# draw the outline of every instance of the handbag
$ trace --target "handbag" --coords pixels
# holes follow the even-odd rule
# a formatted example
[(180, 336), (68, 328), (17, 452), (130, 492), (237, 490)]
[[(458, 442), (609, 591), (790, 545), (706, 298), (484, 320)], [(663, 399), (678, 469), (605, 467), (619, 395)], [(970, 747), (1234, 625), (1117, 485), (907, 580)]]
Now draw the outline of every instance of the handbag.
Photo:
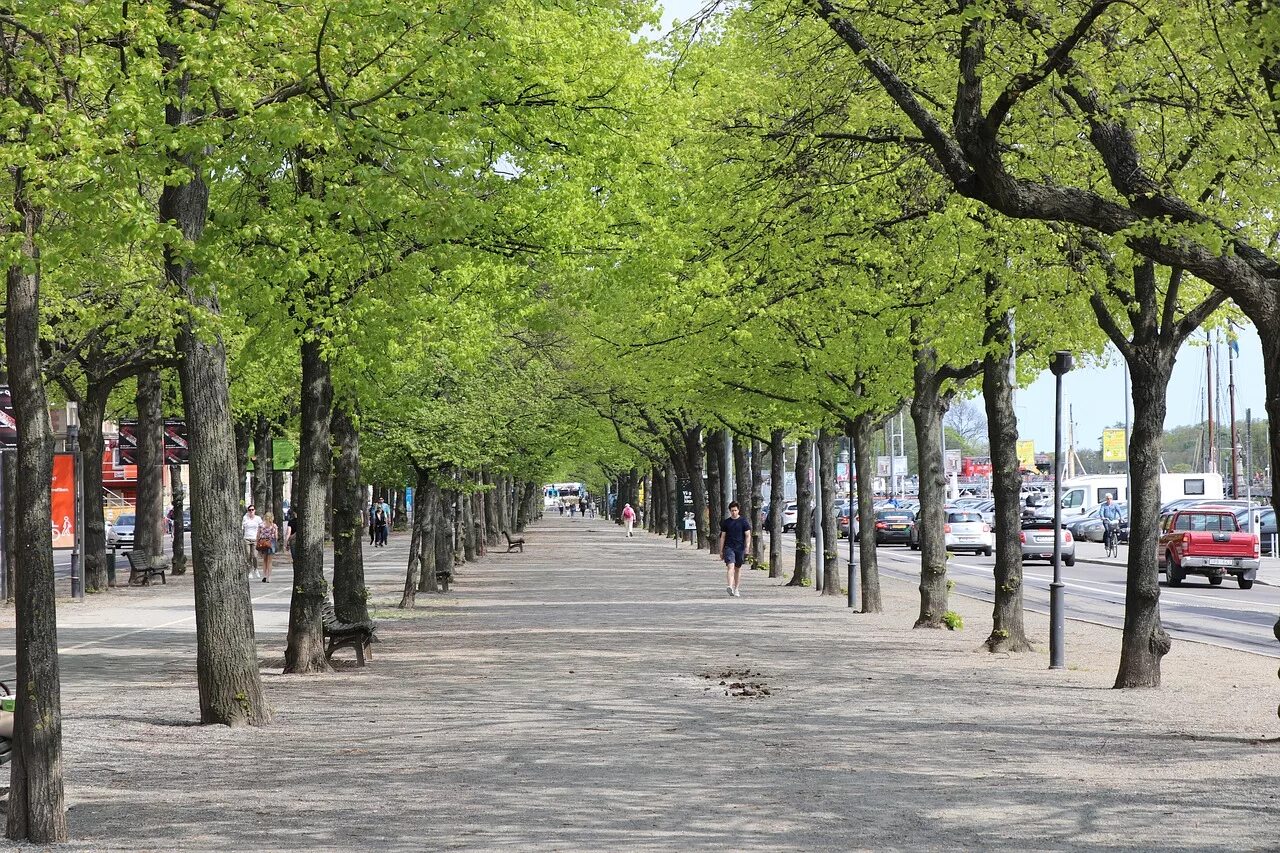
[(272, 550), (273, 546), (272, 538), (269, 531), (263, 530), (258, 534), (256, 546), (260, 550), (267, 551)]

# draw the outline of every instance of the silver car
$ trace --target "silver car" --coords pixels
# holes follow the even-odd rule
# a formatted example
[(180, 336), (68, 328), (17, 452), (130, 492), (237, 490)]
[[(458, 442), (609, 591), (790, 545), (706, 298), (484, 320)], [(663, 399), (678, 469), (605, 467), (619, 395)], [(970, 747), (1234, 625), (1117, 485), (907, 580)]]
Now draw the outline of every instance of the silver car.
[(130, 514), (119, 516), (113, 524), (107, 529), (107, 548), (131, 547), (134, 543), (134, 533), (137, 516)]
[[(1022, 555), (1024, 561), (1041, 559), (1051, 561), (1054, 547), (1054, 527), (1052, 519), (1028, 519), (1023, 522), (1020, 534)], [(1064, 528), (1059, 528), (1059, 537), (1061, 541), (1061, 554), (1063, 565), (1073, 566), (1075, 562), (1075, 541), (1070, 531)]]

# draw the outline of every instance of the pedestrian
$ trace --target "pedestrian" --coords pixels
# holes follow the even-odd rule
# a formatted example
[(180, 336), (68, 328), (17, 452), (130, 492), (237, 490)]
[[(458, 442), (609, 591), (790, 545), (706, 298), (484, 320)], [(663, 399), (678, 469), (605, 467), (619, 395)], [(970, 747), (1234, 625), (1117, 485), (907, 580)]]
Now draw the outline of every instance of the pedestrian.
[(577, 503), (570, 503), (569, 508), (569, 513), (571, 518), (576, 517)]
[(745, 560), (745, 555), (750, 547), (752, 527), (747, 519), (741, 516), (739, 503), (734, 501), (729, 504), (730, 516), (722, 521), (719, 546), (721, 555), (726, 565), (727, 593), (734, 597), (740, 597), (739, 586), (742, 566)]
[(254, 505), (249, 505), (242, 519), (242, 536), (244, 543), (244, 549), (250, 578), (258, 577), (257, 544), (258, 535), (262, 525), (262, 519), (256, 514)]
[(375, 514), (377, 506), (377, 501), (371, 503), (367, 511), (367, 522), (370, 538), (370, 545), (373, 546), (376, 544), (376, 537), (377, 533), (375, 521)]
[(562, 516), (565, 514), (565, 507), (563, 503), (557, 503), (558, 514)]
[(269, 512), (264, 515), (257, 534), (256, 549), (262, 559), (262, 582), (269, 582), (272, 560), (279, 537), (279, 529), (275, 523), (273, 514)]
[(384, 509), (384, 504), (379, 504), (375, 505), (373, 516), (374, 518), (373, 522), (375, 534), (375, 539), (374, 543), (375, 547), (381, 547), (386, 545), (388, 529), (388, 516)]
[(294, 559), (294, 541), (297, 531), (297, 513), (291, 507), (287, 514), (286, 529), (285, 547), (288, 551), (291, 559)]
[[(386, 522), (387, 532), (389, 532), (393, 519), (393, 509), (384, 496), (381, 505)], [(385, 533), (382, 542), (384, 546), (387, 544), (387, 539)]]
[(621, 514), (626, 530), (627, 537), (633, 537), (633, 527), (636, 516), (635, 512), (629, 503), (626, 503)]

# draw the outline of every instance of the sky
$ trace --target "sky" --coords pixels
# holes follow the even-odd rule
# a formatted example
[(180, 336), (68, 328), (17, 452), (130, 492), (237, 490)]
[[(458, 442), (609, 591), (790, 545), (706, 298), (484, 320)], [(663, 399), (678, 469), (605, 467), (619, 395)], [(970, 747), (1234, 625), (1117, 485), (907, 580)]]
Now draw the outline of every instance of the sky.
[[(1125, 370), (1118, 352), (1109, 348), (1110, 364), (1083, 364), (1077, 358), (1077, 369), (1064, 377), (1064, 411), (1068, 406), (1074, 421), (1077, 448), (1100, 448), (1101, 431), (1125, 420)], [(1169, 389), (1166, 429), (1201, 422), (1206, 372), (1203, 347), (1188, 343), (1180, 350)], [(1020, 438), (1034, 440), (1037, 451), (1053, 451), (1055, 385), (1053, 375), (1046, 369), (1031, 385), (1018, 391), (1015, 404), (1020, 426)], [(1240, 354), (1235, 363), (1237, 417), (1243, 422), (1246, 410), (1251, 408), (1255, 421), (1266, 418), (1261, 345), (1255, 330), (1249, 326), (1239, 334)], [(674, 19), (686, 20), (702, 10), (706, 0), (667, 0), (663, 5), (663, 30), (668, 29)], [(1224, 344), (1218, 350), (1222, 359), (1221, 399), (1226, 400), (1226, 348)], [(1094, 323), (1091, 315), (1076, 321)]]

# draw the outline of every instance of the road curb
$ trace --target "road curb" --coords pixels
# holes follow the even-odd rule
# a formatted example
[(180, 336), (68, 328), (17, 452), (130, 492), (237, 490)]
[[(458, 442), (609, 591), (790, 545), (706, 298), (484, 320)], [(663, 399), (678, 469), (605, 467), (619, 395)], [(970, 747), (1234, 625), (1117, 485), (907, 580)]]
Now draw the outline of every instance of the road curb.
[[(1091, 558), (1076, 556), (1076, 563), (1085, 563), (1123, 568), (1127, 568), (1127, 563), (1123, 561), (1118, 560)], [(1280, 581), (1264, 579), (1260, 576), (1255, 579), (1255, 583), (1268, 586), (1280, 586)]]

